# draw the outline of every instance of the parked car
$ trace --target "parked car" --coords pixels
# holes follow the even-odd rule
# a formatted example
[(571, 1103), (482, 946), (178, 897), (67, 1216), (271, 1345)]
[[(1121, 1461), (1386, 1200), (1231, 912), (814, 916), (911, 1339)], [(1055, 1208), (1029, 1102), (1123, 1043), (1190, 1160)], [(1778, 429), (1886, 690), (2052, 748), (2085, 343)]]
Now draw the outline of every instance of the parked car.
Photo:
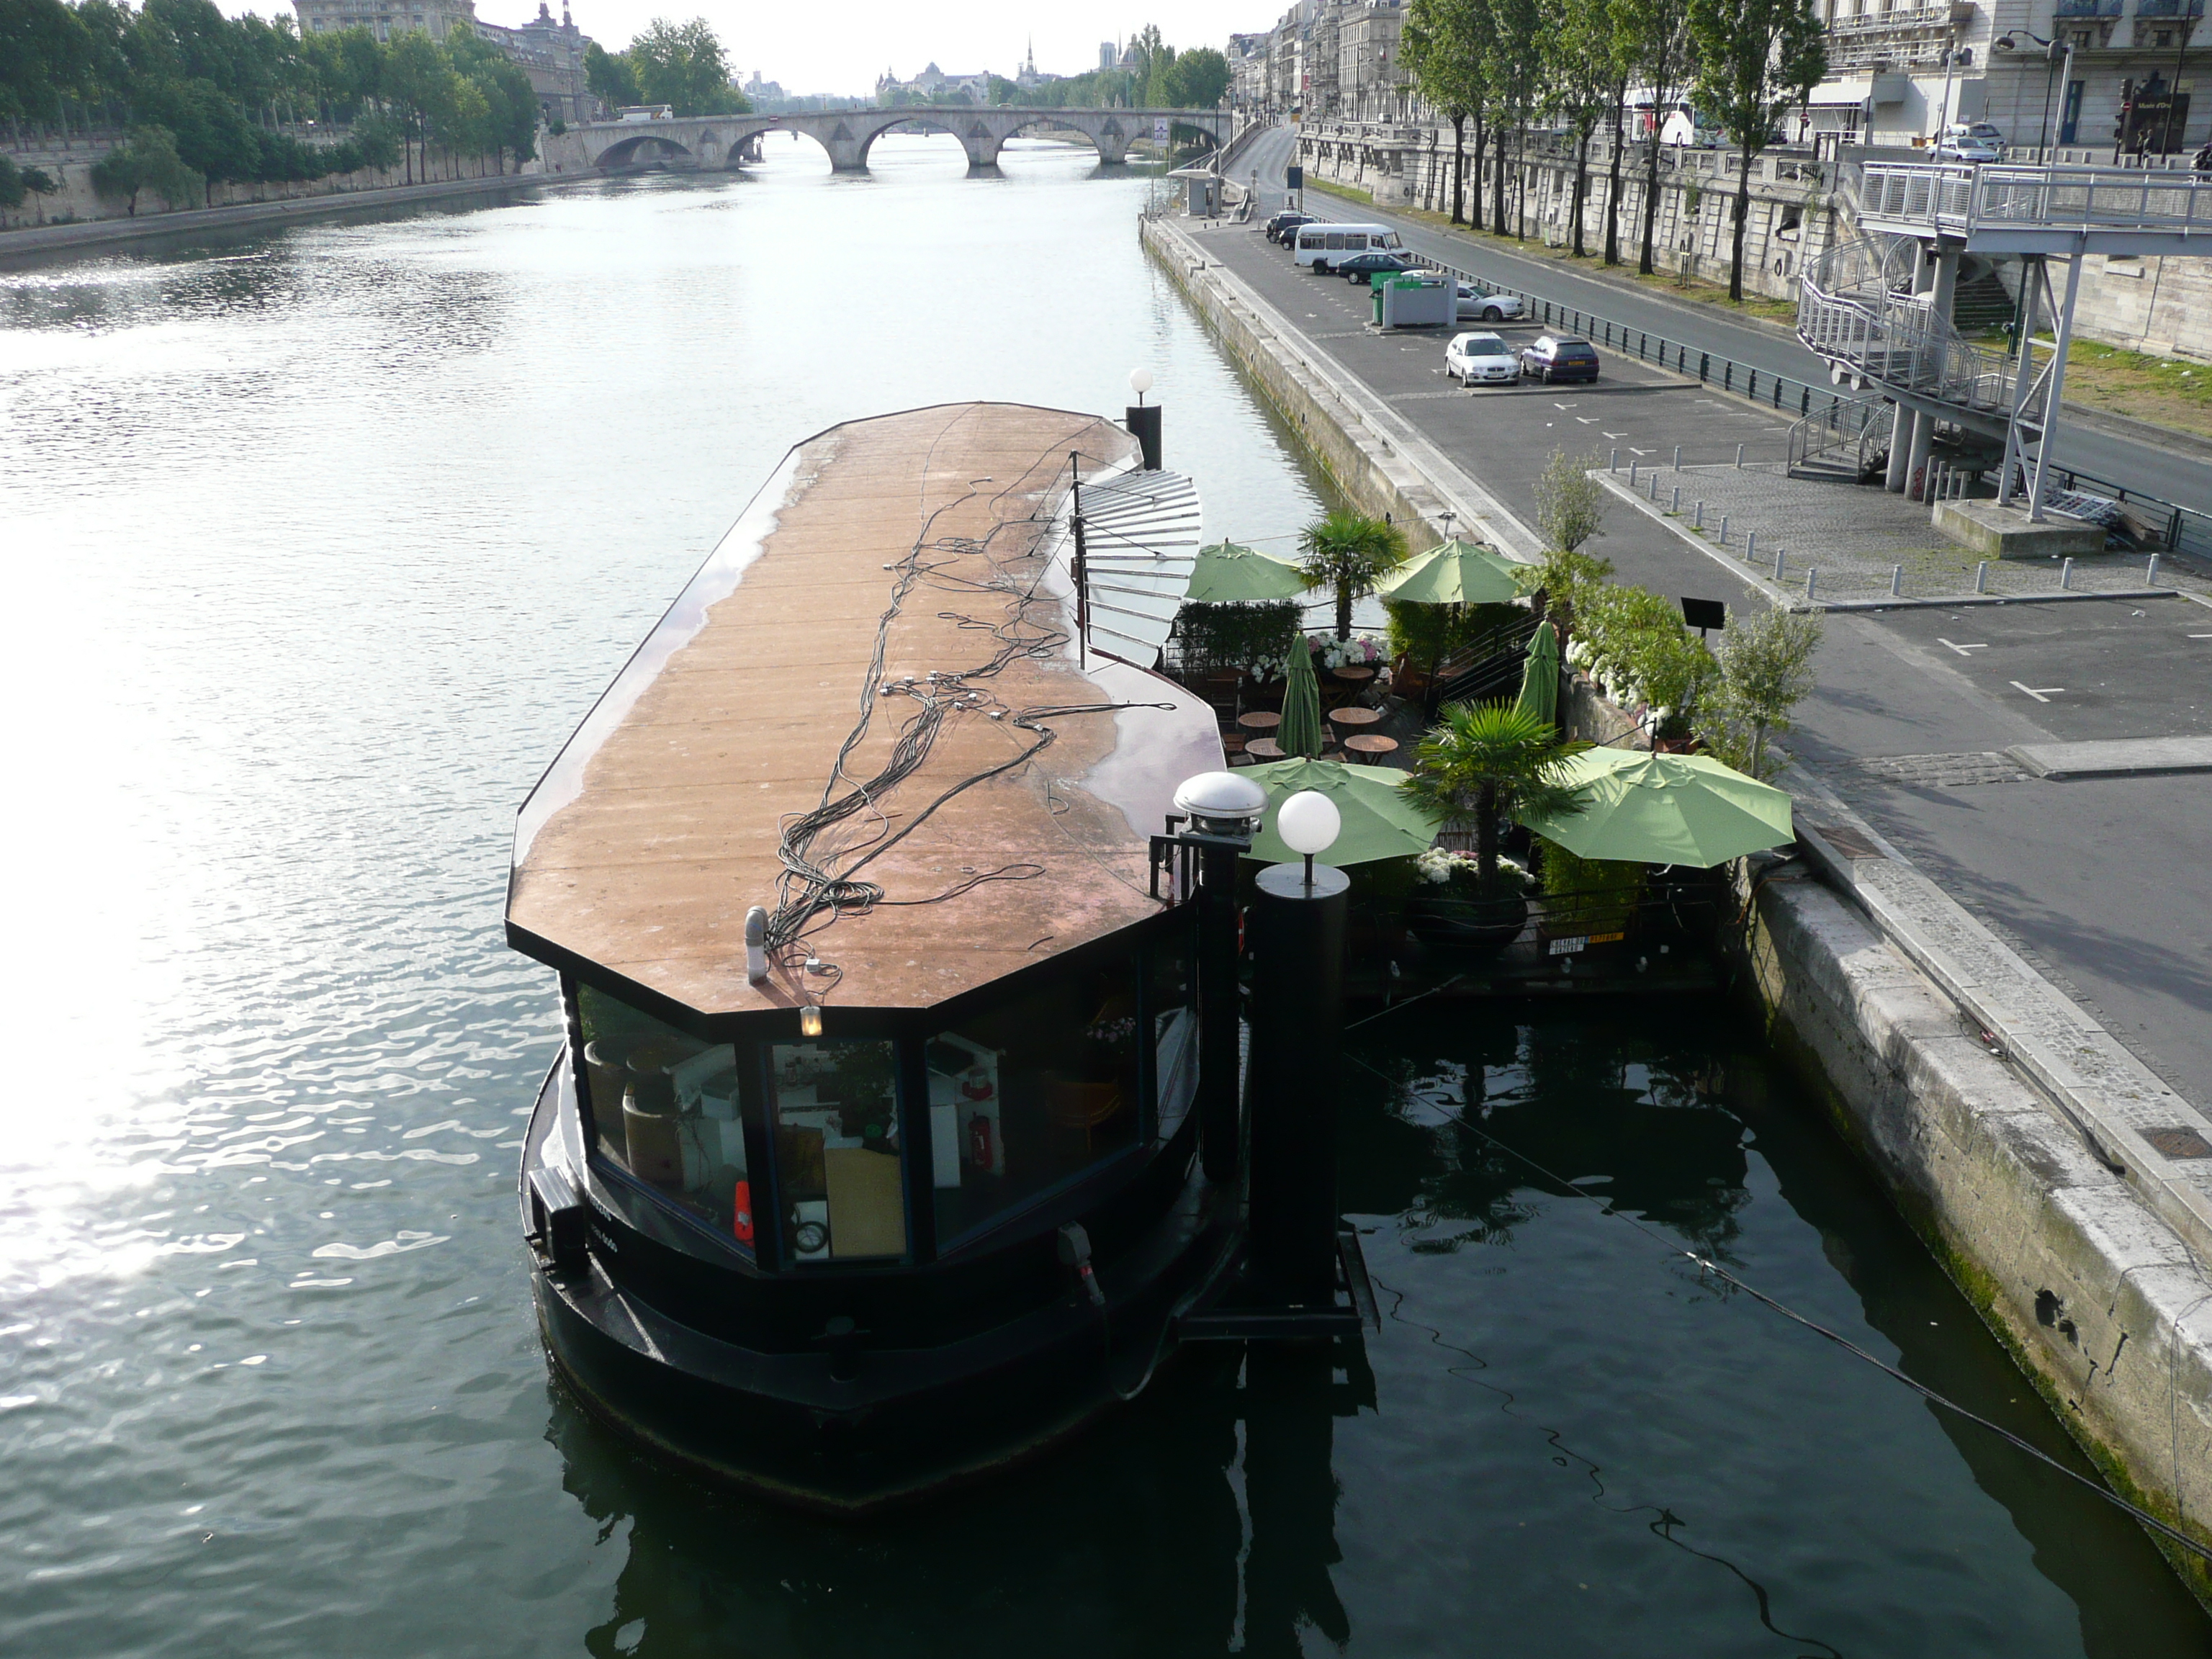
[(1355, 285), (1372, 287), (1372, 278), (1377, 275), (1401, 273), (1416, 268), (1413, 261), (1395, 253), (1370, 252), (1352, 256), (1335, 264), (1334, 270)]
[(1935, 149), (1938, 161), (1955, 161), (1975, 165), (1999, 161), (2003, 158), (2002, 147), (1976, 137), (1962, 135), (1946, 137)]
[(1457, 313), (1459, 320), (1475, 320), (1492, 323), (1518, 319), (1525, 314), (1525, 304), (1520, 298), (1508, 295), (1487, 293), (1468, 283), (1460, 283), (1457, 286), (1458, 301)]
[(1584, 340), (1544, 335), (1522, 349), (1520, 354), (1521, 373), (1547, 383), (1571, 380), (1595, 380), (1599, 378), (1600, 359), (1595, 349)]
[(1455, 337), (1447, 347), (1445, 359), (1446, 373), (1466, 387), (1480, 384), (1512, 384), (1519, 379), (1520, 363), (1511, 347), (1498, 334), (1485, 332), (1468, 332)]
[(1285, 210), (1276, 213), (1267, 221), (1264, 228), (1266, 239), (1272, 243), (1282, 243), (1288, 234), (1302, 225), (1316, 222), (1314, 216), (1294, 211)]
[(1970, 123), (1954, 123), (1946, 128), (1945, 137), (1965, 136), (1980, 139), (2002, 149), (2005, 142), (2002, 134), (1993, 124), (1984, 120)]

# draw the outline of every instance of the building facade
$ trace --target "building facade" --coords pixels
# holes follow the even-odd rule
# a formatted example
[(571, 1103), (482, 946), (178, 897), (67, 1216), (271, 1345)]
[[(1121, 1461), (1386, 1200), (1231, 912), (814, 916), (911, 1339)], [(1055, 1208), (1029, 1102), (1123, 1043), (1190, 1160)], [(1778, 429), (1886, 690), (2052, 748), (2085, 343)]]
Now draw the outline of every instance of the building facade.
[(381, 42), (418, 30), (441, 42), (456, 30), (471, 32), (497, 45), (524, 71), (538, 97), (543, 118), (567, 123), (592, 119), (599, 109), (586, 86), (584, 53), (591, 41), (574, 25), (566, 8), (556, 22), (542, 0), (536, 18), (516, 28), (488, 22), (476, 17), (474, 0), (294, 0), (302, 35), (362, 27)]

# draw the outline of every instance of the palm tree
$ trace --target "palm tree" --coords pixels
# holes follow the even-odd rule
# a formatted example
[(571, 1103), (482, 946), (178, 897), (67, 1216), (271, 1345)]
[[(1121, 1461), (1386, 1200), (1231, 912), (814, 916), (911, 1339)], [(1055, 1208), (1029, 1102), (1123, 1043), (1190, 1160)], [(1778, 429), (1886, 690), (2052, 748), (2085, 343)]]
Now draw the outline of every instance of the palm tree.
[(1559, 763), (1590, 747), (1586, 742), (1560, 740), (1552, 722), (1510, 702), (1480, 705), (1450, 704), (1416, 750), (1416, 764), (1404, 787), (1409, 794), (1448, 821), (1473, 819), (1476, 830), (1478, 877), (1486, 896), (1495, 889), (1501, 817), (1578, 812), (1584, 804), (1583, 790), (1557, 782)]
[(1350, 638), (1353, 600), (1372, 592), (1376, 582), (1406, 559), (1408, 548), (1402, 532), (1389, 521), (1340, 510), (1330, 514), (1300, 533), (1301, 568), (1310, 589), (1334, 587), (1336, 602), (1336, 639), (1341, 642)]

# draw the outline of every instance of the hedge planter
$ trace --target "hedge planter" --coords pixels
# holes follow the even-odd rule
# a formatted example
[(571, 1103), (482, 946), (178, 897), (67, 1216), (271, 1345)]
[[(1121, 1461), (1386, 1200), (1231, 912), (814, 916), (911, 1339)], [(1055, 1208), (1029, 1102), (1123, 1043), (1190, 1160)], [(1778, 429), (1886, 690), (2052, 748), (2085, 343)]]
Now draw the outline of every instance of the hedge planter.
[(1486, 899), (1416, 894), (1407, 901), (1407, 919), (1409, 930), (1425, 944), (1468, 954), (1494, 955), (1512, 943), (1525, 928), (1528, 913), (1528, 901), (1518, 896)]

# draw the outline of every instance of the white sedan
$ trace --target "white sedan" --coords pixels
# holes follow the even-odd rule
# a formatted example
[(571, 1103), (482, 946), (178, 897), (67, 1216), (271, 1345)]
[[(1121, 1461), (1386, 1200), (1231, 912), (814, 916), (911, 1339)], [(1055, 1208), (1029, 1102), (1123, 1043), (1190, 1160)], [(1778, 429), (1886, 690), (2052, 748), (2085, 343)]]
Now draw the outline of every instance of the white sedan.
[(1520, 319), (1525, 313), (1525, 303), (1519, 298), (1510, 295), (1486, 293), (1468, 283), (1457, 283), (1457, 319), (1496, 322)]
[(1466, 387), (1480, 384), (1515, 384), (1520, 377), (1519, 358), (1502, 337), (1493, 333), (1471, 332), (1459, 335), (1451, 341), (1445, 354), (1446, 373)]

